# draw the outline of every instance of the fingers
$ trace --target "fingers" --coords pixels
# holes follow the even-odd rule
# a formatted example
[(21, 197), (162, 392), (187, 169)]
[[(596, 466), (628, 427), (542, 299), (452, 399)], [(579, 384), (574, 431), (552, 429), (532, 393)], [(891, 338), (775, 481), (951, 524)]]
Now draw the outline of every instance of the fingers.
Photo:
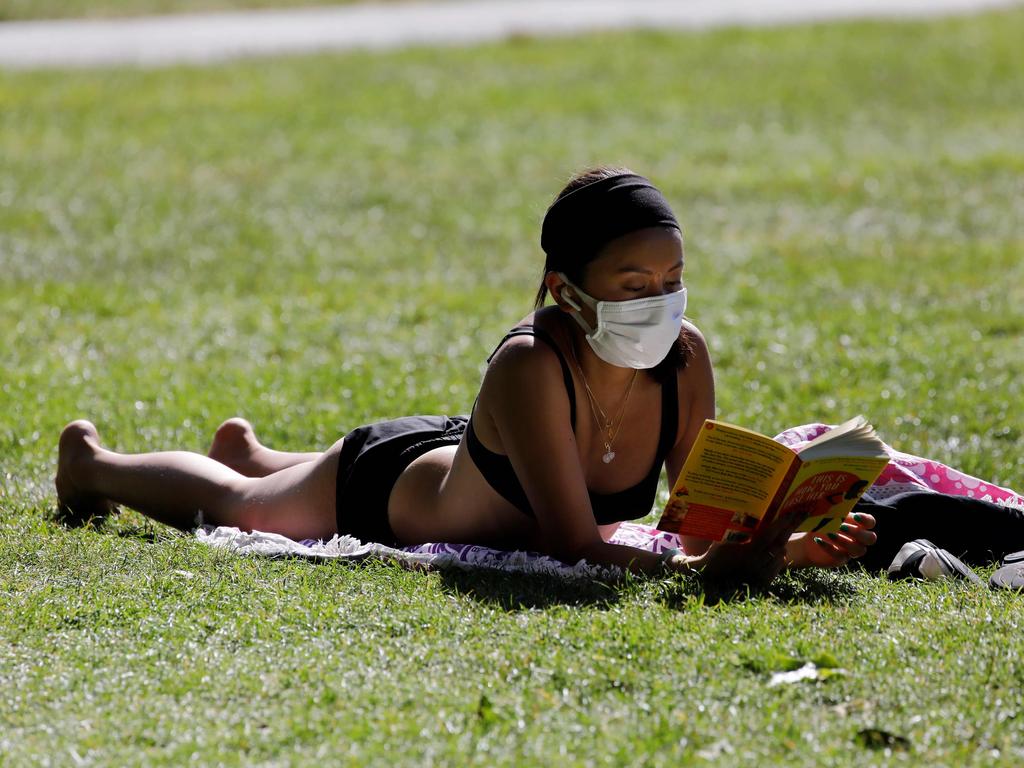
[(856, 525), (866, 529), (870, 529), (874, 528), (876, 521), (875, 517), (866, 513), (852, 513), (847, 515), (844, 522), (850, 525)]
[(843, 523), (840, 527), (838, 534), (840, 539), (849, 539), (857, 543), (866, 547), (870, 546), (876, 543), (878, 537), (873, 531)]
[(833, 532), (815, 538), (815, 542), (828, 551), (829, 547), (841, 551), (849, 558), (859, 558), (867, 552), (867, 548), (877, 540), (877, 536), (873, 532), (861, 529), (849, 528), (844, 525), (840, 532)]
[(819, 548), (822, 553), (837, 561), (837, 565), (842, 565), (850, 559), (855, 559), (861, 557), (867, 552), (867, 548), (876, 543), (878, 537), (871, 529), (875, 524), (875, 518), (869, 514), (857, 513), (848, 514), (838, 532), (832, 532), (814, 537), (814, 542)]
[(840, 546), (836, 539), (831, 538), (836, 534), (827, 534), (826, 537), (816, 536), (813, 540), (821, 552), (825, 555), (832, 561), (831, 565), (836, 566), (840, 566), (846, 564), (850, 559), (863, 555), (867, 548), (863, 547), (863, 551), (856, 555), (846, 546)]

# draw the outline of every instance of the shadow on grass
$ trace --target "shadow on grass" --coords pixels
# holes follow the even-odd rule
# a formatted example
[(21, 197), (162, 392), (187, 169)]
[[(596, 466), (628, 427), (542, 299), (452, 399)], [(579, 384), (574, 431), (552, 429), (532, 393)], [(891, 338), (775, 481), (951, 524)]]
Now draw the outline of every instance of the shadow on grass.
[[(677, 576), (654, 579), (627, 577), (620, 581), (604, 582), (594, 579), (563, 579), (552, 576), (508, 573), (484, 569), (469, 571), (452, 569), (438, 571), (443, 588), (454, 594), (509, 611), (541, 609), (559, 605), (603, 608), (620, 603), (625, 596), (639, 593), (674, 610), (692, 610), (716, 605), (763, 599), (777, 602), (815, 604), (845, 601), (857, 592), (849, 570), (830, 571), (813, 569), (779, 575), (768, 587), (758, 587), (739, 582), (704, 582), (697, 576)], [(100, 521), (89, 521), (79, 525), (125, 539), (155, 544), (184, 534), (141, 518), (117, 516)], [(315, 563), (337, 563), (335, 558), (283, 555), (266, 557), (270, 560), (286, 559)], [(357, 568), (360, 562), (347, 563)]]
[(109, 527), (102, 532), (107, 533), (113, 533), (121, 538), (134, 540), (147, 543), (157, 543), (167, 539), (166, 534), (159, 535), (154, 527), (149, 525), (132, 525), (130, 526), (118, 526), (115, 530), (111, 531)]
[(119, 509), (114, 514), (76, 518), (70, 518), (58, 507), (50, 509), (43, 519), (64, 530), (81, 530), (154, 544), (186, 535), (185, 533), (157, 522), (145, 518), (141, 514)]
[(622, 592), (620, 585), (585, 579), (567, 580), (543, 575), (511, 574), (488, 570), (470, 571), (447, 570), (439, 572), (443, 587), (460, 597), (465, 597), (509, 611), (543, 608), (559, 605), (571, 605), (597, 607), (612, 606), (620, 601)]
[(849, 571), (836, 571), (808, 570), (797, 573), (784, 573), (767, 586), (756, 586), (737, 581), (704, 582), (696, 576), (667, 580), (660, 583), (654, 598), (670, 609), (679, 610), (692, 610), (696, 607), (712, 607), (722, 603), (726, 604), (757, 600), (770, 600), (775, 602), (813, 604), (844, 602), (856, 593), (856, 587), (850, 583)]
[(557, 605), (573, 605), (593, 607), (609, 607), (618, 603), (628, 595), (643, 594), (673, 610), (686, 610), (751, 600), (770, 600), (775, 602), (812, 604), (844, 602), (857, 592), (848, 571), (825, 571), (810, 570), (792, 574), (783, 574), (765, 589), (737, 582), (703, 582), (697, 576), (682, 576), (655, 580), (628, 578), (618, 582), (606, 583), (593, 580), (564, 580), (548, 576), (509, 574), (491, 571), (444, 571), (440, 574), (443, 586), (459, 597), (465, 597), (510, 611), (545, 608)]

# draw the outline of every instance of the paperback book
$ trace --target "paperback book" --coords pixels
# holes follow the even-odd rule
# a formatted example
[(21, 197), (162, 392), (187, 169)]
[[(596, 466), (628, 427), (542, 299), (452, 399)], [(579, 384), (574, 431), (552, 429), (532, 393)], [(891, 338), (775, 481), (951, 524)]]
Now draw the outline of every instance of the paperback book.
[(861, 495), (877, 478), (889, 460), (883, 443), (861, 415), (832, 429), (796, 451), (754, 431), (715, 420), (706, 420), (674, 485), (658, 526), (661, 530), (716, 541), (744, 542), (756, 538), (758, 531), (778, 519), (796, 523), (796, 531), (835, 532)]

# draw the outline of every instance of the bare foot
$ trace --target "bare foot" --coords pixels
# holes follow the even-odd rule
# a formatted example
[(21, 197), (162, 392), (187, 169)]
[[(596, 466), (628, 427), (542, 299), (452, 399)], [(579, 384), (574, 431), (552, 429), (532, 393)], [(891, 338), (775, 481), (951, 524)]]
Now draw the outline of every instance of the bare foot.
[(252, 424), (239, 416), (223, 422), (216, 431), (208, 453), (209, 457), (246, 476), (255, 477), (264, 474), (254, 465), (253, 458), (261, 447), (256, 437)]
[(92, 522), (100, 522), (117, 509), (110, 501), (97, 495), (80, 490), (75, 481), (76, 472), (80, 471), (82, 463), (99, 451), (99, 437), (94, 424), (84, 420), (77, 420), (67, 425), (60, 436), (58, 466), (55, 482), (58, 499), (57, 519), (68, 526), (80, 526)]

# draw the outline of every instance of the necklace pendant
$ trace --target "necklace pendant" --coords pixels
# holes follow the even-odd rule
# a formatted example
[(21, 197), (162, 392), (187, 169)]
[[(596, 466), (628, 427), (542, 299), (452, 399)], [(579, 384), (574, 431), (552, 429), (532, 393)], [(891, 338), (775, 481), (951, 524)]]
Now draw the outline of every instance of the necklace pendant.
[(614, 451), (608, 450), (604, 455), (603, 453), (602, 459), (605, 464), (608, 464), (615, 459), (616, 454)]

